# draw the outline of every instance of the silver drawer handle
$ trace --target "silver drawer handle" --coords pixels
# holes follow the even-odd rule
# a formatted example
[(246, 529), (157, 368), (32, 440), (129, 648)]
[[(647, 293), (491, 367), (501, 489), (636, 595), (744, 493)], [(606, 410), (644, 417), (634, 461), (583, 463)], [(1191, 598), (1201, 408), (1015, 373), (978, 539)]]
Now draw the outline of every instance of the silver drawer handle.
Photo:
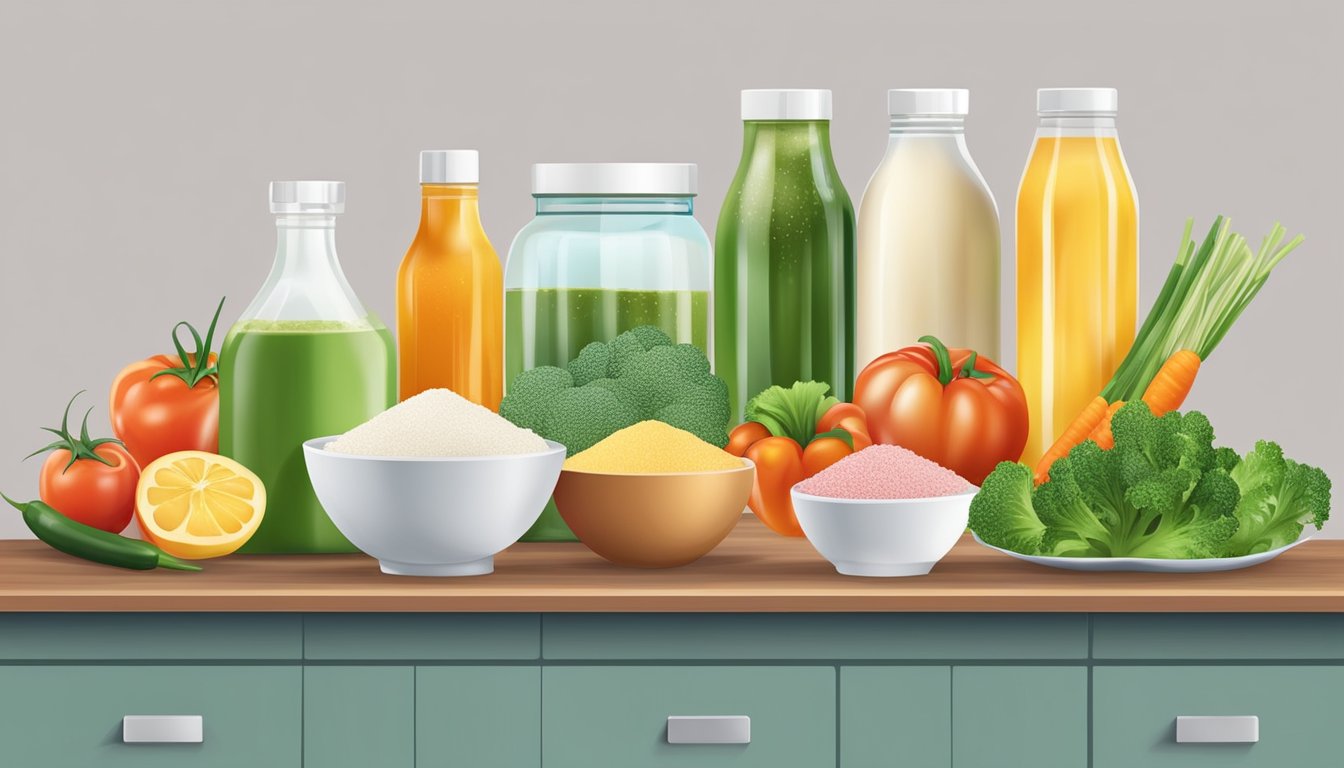
[(128, 715), (123, 717), (123, 743), (203, 743), (203, 716), (197, 715)]
[(1177, 716), (1176, 721), (1176, 743), (1256, 743), (1259, 739), (1259, 727), (1258, 716)]
[(750, 729), (751, 722), (749, 716), (668, 716), (667, 721), (667, 743), (672, 744), (749, 744), (751, 740)]

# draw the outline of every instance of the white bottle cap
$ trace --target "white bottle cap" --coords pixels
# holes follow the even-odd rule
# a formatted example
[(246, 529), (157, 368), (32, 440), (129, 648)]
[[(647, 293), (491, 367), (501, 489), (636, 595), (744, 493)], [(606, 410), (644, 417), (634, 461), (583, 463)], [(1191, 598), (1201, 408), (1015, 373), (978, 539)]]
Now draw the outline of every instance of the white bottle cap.
[(960, 116), (968, 114), (969, 100), (969, 93), (967, 89), (955, 88), (893, 89), (888, 91), (889, 116), (924, 115), (946, 115)]
[(697, 189), (697, 165), (690, 163), (541, 163), (533, 166), (533, 195), (640, 195), (695, 196)]
[(1037, 114), (1066, 114), (1070, 113), (1089, 114), (1116, 114), (1118, 107), (1118, 91), (1114, 88), (1046, 88), (1037, 90)]
[(750, 121), (791, 120), (807, 121), (832, 119), (832, 95), (829, 89), (751, 89), (741, 91), (741, 119)]
[(345, 183), (340, 181), (275, 181), (270, 183), (270, 212), (275, 213), (318, 213), (339, 214), (344, 212), (345, 202)]
[(423, 150), (420, 154), (420, 184), (479, 184), (479, 156), (477, 150)]

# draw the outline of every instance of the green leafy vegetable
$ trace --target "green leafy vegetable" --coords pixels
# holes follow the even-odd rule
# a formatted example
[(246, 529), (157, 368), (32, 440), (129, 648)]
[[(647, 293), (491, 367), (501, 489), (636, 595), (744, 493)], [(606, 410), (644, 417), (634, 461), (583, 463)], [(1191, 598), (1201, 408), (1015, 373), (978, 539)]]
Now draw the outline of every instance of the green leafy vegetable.
[(594, 342), (584, 347), (566, 367), (544, 366), (525, 371), (514, 378), (500, 406), (500, 414), (512, 422), (566, 446), (568, 456), (585, 450), (614, 432), (644, 420), (654, 419), (687, 431), (714, 445), (727, 446), (729, 410), (727, 385), (711, 373), (709, 361), (701, 350), (691, 344), (676, 344), (656, 326), (641, 326), (619, 335), (609, 343)]
[(1230, 557), (1266, 551), (1296, 541), (1305, 524), (1323, 525), (1329, 514), (1330, 481), (1321, 470), (1284, 459), (1278, 445), (1262, 441), (1243, 459), (1228, 449), (1213, 447), (1214, 432), (1207, 418), (1197, 410), (1155, 417), (1141, 400), (1125, 404), (1113, 417), (1114, 448), (1105, 451), (1089, 439), (1052, 464), (1050, 479), (1033, 490), (1030, 470), (1021, 464), (1003, 462), (987, 477), (970, 508), (970, 527), (988, 544), (1026, 554), (1071, 557), (1134, 557), (1175, 559)]
[(806, 446), (813, 438), (818, 423), (827, 410), (838, 402), (837, 398), (829, 395), (830, 384), (812, 381), (803, 382), (799, 381), (787, 388), (776, 385), (763, 390), (748, 402), (746, 408), (746, 421), (753, 421), (764, 425), (772, 435), (791, 438), (801, 446)]

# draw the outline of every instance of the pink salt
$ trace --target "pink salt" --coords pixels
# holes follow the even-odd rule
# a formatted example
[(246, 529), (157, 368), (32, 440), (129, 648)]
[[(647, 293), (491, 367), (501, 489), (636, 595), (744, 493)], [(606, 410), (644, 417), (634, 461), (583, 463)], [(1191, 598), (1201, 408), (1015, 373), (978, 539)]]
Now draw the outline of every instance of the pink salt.
[(800, 492), (815, 496), (845, 499), (910, 499), (955, 495), (970, 492), (974, 487), (958, 474), (903, 447), (891, 445), (874, 445), (848, 456), (797, 485)]

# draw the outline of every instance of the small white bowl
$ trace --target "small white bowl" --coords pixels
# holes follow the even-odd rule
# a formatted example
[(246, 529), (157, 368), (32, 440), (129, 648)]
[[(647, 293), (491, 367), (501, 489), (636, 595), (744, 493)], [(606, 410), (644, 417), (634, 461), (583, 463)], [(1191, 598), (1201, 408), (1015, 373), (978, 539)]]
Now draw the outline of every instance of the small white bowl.
[(547, 440), (547, 452), (518, 455), (431, 458), (358, 456), (327, 451), (325, 447), (335, 436), (307, 440), (302, 447), (315, 494), (336, 527), (357, 547), (378, 560), (382, 572), (395, 575), (430, 576), (466, 576), (492, 573), (494, 555), (516, 542), (538, 518), (555, 488), (565, 457), (565, 446)]
[(805, 535), (819, 553), (833, 564), (839, 573), (854, 576), (884, 577), (925, 575), (949, 551), (966, 530), (970, 503), (977, 489), (962, 494), (942, 497), (889, 500), (843, 499), (809, 495), (794, 488), (791, 492), (795, 513)]

